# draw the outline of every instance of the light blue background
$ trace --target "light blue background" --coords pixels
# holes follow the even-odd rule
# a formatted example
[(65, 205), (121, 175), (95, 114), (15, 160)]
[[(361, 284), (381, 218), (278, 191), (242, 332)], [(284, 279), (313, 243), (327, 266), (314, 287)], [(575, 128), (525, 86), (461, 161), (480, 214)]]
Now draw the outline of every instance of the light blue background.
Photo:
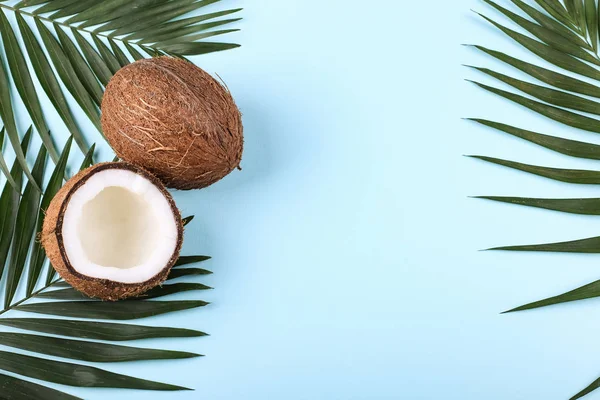
[[(184, 254), (205, 253), (215, 257), (204, 265), (216, 273), (202, 281), (217, 289), (200, 297), (213, 303), (208, 308), (149, 319), (143, 322), (205, 330), (212, 335), (206, 338), (135, 343), (196, 351), (208, 355), (203, 359), (111, 365), (109, 369), (196, 388), (194, 392), (162, 393), (61, 388), (86, 398), (239, 400), (244, 399), (330, 400), (341, 399), (566, 399), (600, 375), (600, 302), (595, 300), (512, 315), (499, 315), (500, 311), (585, 284), (600, 277), (600, 257), (575, 255), (491, 253), (476, 250), (497, 245), (566, 240), (598, 235), (598, 218), (563, 215), (469, 199), (468, 195), (598, 196), (598, 189), (556, 183), (464, 158), (462, 154), (482, 154), (555, 166), (594, 167), (594, 163), (566, 158), (465, 121), (461, 117), (485, 117), (544, 132), (597, 141), (594, 136), (566, 129), (463, 82), (467, 78), (491, 82), (460, 63), (492, 66), (501, 71), (511, 70), (459, 44), (476, 43), (538, 61), (469, 12), (470, 7), (497, 16), (480, 1), (326, 1), (226, 0), (219, 7), (245, 7), (239, 33), (228, 37), (244, 45), (237, 50), (194, 58), (201, 67), (225, 79), (244, 115), (246, 142), (242, 172), (236, 172), (207, 190), (175, 193), (182, 213), (197, 215), (186, 233)], [(101, 146), (104, 160), (112, 157), (106, 146)], [(90, 130), (90, 138), (101, 139)]]

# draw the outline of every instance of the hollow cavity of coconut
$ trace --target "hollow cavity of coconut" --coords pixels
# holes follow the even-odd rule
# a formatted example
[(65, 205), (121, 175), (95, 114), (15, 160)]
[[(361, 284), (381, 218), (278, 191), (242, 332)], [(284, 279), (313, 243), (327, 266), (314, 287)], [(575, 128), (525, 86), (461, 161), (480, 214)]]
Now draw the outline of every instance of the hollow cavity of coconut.
[(241, 115), (229, 91), (209, 74), (187, 61), (170, 57), (158, 57), (137, 61), (119, 70), (108, 83), (102, 101), (102, 127), (105, 135), (120, 159), (142, 166), (160, 178), (167, 187), (186, 190), (206, 187), (220, 180), (240, 164), (243, 148), (243, 131)]
[(173, 199), (162, 183), (148, 172), (134, 165), (122, 161), (95, 165), (79, 173), (68, 181), (53, 199), (46, 213), (42, 233), (42, 243), (53, 267), (73, 287), (89, 296), (106, 300), (116, 300), (139, 295), (163, 282), (178, 258), (182, 243), (183, 229), (182, 219)]

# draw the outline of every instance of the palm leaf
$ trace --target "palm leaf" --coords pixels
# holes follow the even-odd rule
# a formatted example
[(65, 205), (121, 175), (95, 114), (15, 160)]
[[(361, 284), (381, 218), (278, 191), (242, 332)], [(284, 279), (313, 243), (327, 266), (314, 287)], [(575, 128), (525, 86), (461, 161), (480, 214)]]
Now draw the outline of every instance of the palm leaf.
[[(11, 255), (11, 259), (8, 265), (8, 273), (6, 279), (6, 283), (4, 305), (5, 308), (9, 307), (21, 278), (25, 265), (37, 220), (41, 193), (34, 189), (33, 185), (29, 182), (26, 187), (22, 196), (17, 213), (16, 224), (17, 229), (13, 239), (13, 245)], [(43, 177), (46, 160), (46, 152), (44, 147), (41, 147), (33, 169), (33, 175), (37, 181), (41, 181)]]
[(31, 382), (3, 374), (0, 374), (0, 385), (3, 389), (3, 395), (9, 399), (34, 399), (57, 400), (81, 400), (80, 398)]
[(205, 336), (206, 333), (187, 329), (158, 327), (116, 323), (88, 321), (39, 318), (4, 318), (0, 320), (0, 325), (26, 330), (79, 338), (103, 340), (108, 341), (124, 341), (157, 338), (179, 338)]
[(197, 268), (184, 268), (182, 269), (173, 269), (169, 275), (167, 280), (171, 280), (186, 276), (197, 275), (208, 275), (213, 273), (209, 270)]
[(590, 96), (600, 98), (600, 87), (562, 73), (547, 69), (518, 59), (501, 52), (492, 50), (482, 46), (474, 45), (473, 47), (489, 55), (518, 69), (528, 75), (540, 81), (552, 86), (565, 90)]
[(518, 197), (496, 196), (477, 196), (477, 198), (506, 203), (550, 210), (574, 214), (589, 215), (600, 215), (600, 198), (557, 199), (531, 198)]
[(568, 183), (581, 184), (600, 184), (600, 171), (555, 168), (533, 165), (485, 156), (468, 156), (474, 158), (475, 158), (495, 164), (518, 170), (543, 177)]
[(101, 369), (84, 365), (34, 357), (0, 350), (0, 369), (12, 372), (29, 377), (66, 385), (82, 387), (104, 387), (166, 391), (183, 390), (190, 390), (183, 387), (135, 378)]
[[(488, 92), (522, 106), (569, 127), (593, 133), (600, 133), (600, 119), (593, 117), (600, 115), (600, 91), (599, 16), (600, 8), (597, 0), (536, 0), (529, 3), (525, 0), (510, 0), (514, 10), (502, 6), (491, 0), (482, 0), (498, 14), (509, 19), (526, 33), (519, 33), (497, 22), (495, 18), (478, 13), (483, 18), (520, 46), (550, 65), (543, 67), (479, 45), (473, 47), (525, 74), (526, 79), (521, 79), (484, 67), (474, 68), (513, 90), (505, 90), (478, 82), (473, 82)], [(472, 119), (480, 124), (536, 144), (551, 151), (573, 157), (595, 160), (600, 160), (600, 146), (591, 142), (578, 141), (516, 127), (512, 125), (482, 118)], [(574, 214), (600, 215), (600, 198), (572, 198), (558, 199), (510, 196), (477, 196), (488, 200)], [(600, 184), (600, 171), (548, 167), (484, 156), (473, 156), (478, 159), (509, 168), (551, 179), (576, 184)], [(584, 253), (600, 254), (600, 237), (544, 244), (496, 247), (491, 250)], [(519, 311), (600, 296), (600, 280), (566, 293), (513, 309), (509, 312)], [(577, 399), (600, 387), (600, 378), (572, 398)], [(529, 78), (542, 83), (530, 82)]]
[(116, 303), (89, 301), (71, 301), (44, 303), (40, 303), (21, 305), (14, 307), (18, 311), (70, 317), (96, 319), (121, 320), (129, 320), (142, 318), (205, 306), (210, 303), (199, 300), (184, 300), (182, 301), (155, 301), (121, 302)]
[[(5, 285), (4, 307), (0, 312), (0, 325), (20, 331), (16, 332), (0, 332), (0, 344), (36, 354), (26, 355), (8, 351), (0, 351), (0, 369), (20, 376), (0, 375), (5, 398), (77, 399), (71, 395), (44, 386), (43, 381), (75, 386), (163, 390), (183, 390), (187, 388), (115, 373), (93, 366), (67, 362), (63, 359), (79, 360), (91, 363), (197, 357), (195, 353), (118, 345), (113, 342), (153, 338), (189, 338), (205, 336), (203, 332), (184, 328), (138, 325), (132, 321), (151, 316), (203, 307), (209, 303), (199, 300), (170, 300), (172, 294), (199, 293), (211, 287), (191, 280), (212, 273), (205, 269), (179, 267), (209, 260), (207, 256), (183, 256), (169, 275), (167, 284), (153, 289), (138, 299), (114, 303), (105, 303), (84, 297), (55, 275), (54, 269), (46, 263), (46, 255), (36, 238), (42, 227), (46, 209), (67, 176), (73, 140), (85, 155), (81, 165), (82, 170), (94, 163), (94, 146), (89, 147), (75, 117), (75, 108), (79, 108), (100, 132), (99, 108), (104, 88), (114, 73), (134, 59), (166, 54), (179, 57), (235, 48), (236, 44), (204, 42), (206, 38), (220, 36), (238, 29), (217, 29), (237, 22), (238, 18), (218, 19), (239, 12), (239, 8), (189, 16), (185, 14), (219, 2), (214, 0), (24, 0), (12, 5), (0, 1), (0, 30), (4, 51), (0, 53), (0, 115), (3, 125), (0, 135), (0, 170), (8, 178), (0, 193), (0, 283)], [(36, 78), (71, 136), (60, 152), (47, 126), (45, 112), (33, 84)], [(22, 100), (33, 127), (21, 137), (13, 108), (13, 98)], [(43, 144), (32, 167), (25, 161), (34, 127)], [(17, 157), (10, 170), (1, 152), (5, 140), (11, 144)], [(26, 317), (13, 318), (9, 315), (14, 310), (27, 312)], [(44, 180), (47, 153), (55, 165), (49, 168)], [(67, 90), (76, 102), (69, 105), (63, 90)], [(118, 321), (129, 320), (133, 323), (94, 321), (98, 319)], [(10, 23), (10, 13), (16, 18), (15, 28)], [(194, 216), (185, 219), (185, 224), (190, 223)], [(38, 383), (29, 382), (27, 378), (37, 379)]]
[[(150, 290), (137, 298), (131, 299), (128, 301), (137, 301), (161, 297), (183, 292), (212, 289), (213, 288), (200, 283), (177, 283), (175, 284), (170, 284), (159, 286)], [(36, 297), (57, 300), (90, 300), (89, 297), (73, 288), (64, 288), (66, 289), (55, 290), (41, 293)]]
[[(174, 359), (198, 357), (197, 353), (117, 345), (109, 342), (154, 338), (187, 338), (205, 336), (203, 332), (188, 329), (95, 321), (93, 319), (132, 320), (205, 306), (209, 303), (199, 300), (162, 300), (173, 294), (208, 290), (209, 286), (194, 282), (170, 283), (153, 289), (138, 299), (114, 303), (105, 303), (86, 298), (59, 279), (54, 281), (53, 267), (47, 266), (49, 282), (37, 289), (38, 278), (44, 268), (45, 254), (38, 242), (33, 240), (43, 223), (44, 213), (51, 199), (62, 185), (65, 177), (73, 137), (67, 141), (47, 184), (43, 195), (34, 189), (29, 180), (22, 194), (6, 182), (0, 197), (0, 268), (7, 264), (5, 306), (0, 315), (16, 310), (37, 314), (82, 318), (87, 321), (58, 318), (0, 318), (0, 325), (36, 333), (14, 332), (0, 332), (0, 344), (37, 354), (43, 357), (30, 356), (4, 351), (0, 352), (0, 370), (43, 381), (75, 386), (105, 387), (154, 390), (183, 390), (187, 388), (115, 373), (96, 367), (43, 358), (49, 356), (95, 363), (136, 361), (158, 359)], [(4, 376), (0, 372), (0, 381), (12, 384), (6, 393), (15, 398), (29, 398), (36, 395), (51, 399), (71, 399), (76, 397), (20, 378)], [(33, 176), (42, 181), (46, 158), (46, 149), (42, 146), (32, 170)], [(23, 170), (17, 160), (10, 171), (18, 188), (23, 187)], [(206, 270), (184, 267), (175, 278), (199, 276), (210, 272)], [(181, 265), (207, 261), (208, 256), (185, 256), (180, 260)], [(91, 146), (81, 163), (82, 170), (93, 163), (95, 146)], [(29, 128), (21, 144), (22, 153), (27, 153), (33, 130)], [(20, 286), (25, 288), (26, 297), (12, 301)], [(103, 340), (108, 343), (93, 342), (85, 339)], [(25, 274), (27, 257), (30, 266)], [(70, 339), (48, 335), (58, 335), (74, 338)], [(47, 300), (40, 304), (36, 299)], [(186, 222), (190, 222), (194, 217), (188, 217)]]
[[(0, 58), (0, 116), (4, 123), (5, 131), (11, 143), (20, 167), (27, 176), (36, 190), (41, 191), (39, 182), (36, 182), (31, 173), (26, 161), (24, 152), (20, 143), (18, 131), (12, 106), (12, 102), (9, 87), (9, 83), (7, 73)], [(14, 176), (8, 175), (6, 177), (15, 190), (20, 190), (20, 187), (15, 184)]]
[(565, 293), (545, 299), (526, 304), (504, 312), (506, 313), (528, 310), (563, 303), (588, 299), (593, 298), (600, 297), (600, 281), (596, 281), (581, 287)]
[[(41, 234), (46, 212), (52, 199), (56, 194), (62, 185), (63, 178), (65, 174), (73, 137), (69, 137), (65, 145), (60, 158), (49, 180), (38, 211), (37, 221), (36, 238)], [(30, 264), (28, 274), (26, 292), (28, 296), (32, 294), (37, 283), (44, 263), (46, 259), (46, 255), (44, 250), (39, 241), (35, 239), (31, 253)], [(93, 146), (91, 150), (93, 153)]]
[(0, 332), (0, 344), (5, 346), (17, 348), (33, 352), (59, 357), (92, 362), (118, 362), (167, 359), (179, 359), (199, 357), (199, 354), (177, 351), (151, 349), (110, 344), (87, 341), (66, 339), (30, 334)]
[[(214, 30), (214, 28), (235, 23), (239, 18), (199, 23), (239, 12), (239, 8), (229, 9), (183, 18), (186, 14), (218, 2), (220, 0), (77, 0), (56, 0), (52, 1), (30, 0), (20, 2), (12, 6), (0, 1), (0, 24), (8, 69), (0, 68), (0, 114), (18, 159), (29, 180), (32, 178), (24, 156), (18, 149), (18, 136), (11, 109), (9, 80), (13, 81), (26, 108), (53, 161), (58, 162), (58, 154), (43, 117), (43, 111), (32, 84), (32, 76), (25, 63), (24, 52), (19, 46), (16, 34), (6, 17), (9, 12), (15, 14), (20, 33), (33, 67), (33, 71), (68, 129), (83, 152), (87, 152), (88, 148), (62, 92), (58, 79), (67, 88), (85, 114), (100, 132), (99, 107), (104, 87), (115, 72), (130, 62), (130, 57), (137, 60), (155, 54), (170, 54), (177, 57), (202, 54), (235, 48), (239, 45), (227, 43), (199, 42), (204, 39), (236, 31), (237, 29)], [(42, 40), (38, 40), (31, 26), (31, 21)], [(66, 33), (72, 31), (77, 46)], [(48, 22), (53, 26), (54, 33), (47, 26)], [(33, 181), (33, 185), (39, 187), (39, 182)], [(6, 168), (0, 168), (7, 175)], [(44, 46), (49, 58), (44, 54)]]
[(592, 238), (544, 244), (507, 246), (497, 247), (488, 250), (516, 251), (527, 252), (546, 252), (569, 253), (600, 254), (600, 237), (594, 237)]
[(209, 260), (211, 257), (207, 256), (199, 255), (197, 256), (181, 256), (178, 260), (175, 265), (175, 267), (180, 266), (191, 264), (198, 263)]
[(34, 34), (21, 15), (16, 14), (17, 22), (27, 51), (37, 77), (43, 89), (47, 95), (69, 131), (83, 152), (86, 151), (87, 146), (80, 130), (76, 122), (58, 81), (42, 48), (38, 42)]
[(472, 118), (471, 120), (514, 136), (554, 151), (560, 153), (574, 157), (589, 159), (600, 160), (600, 145), (567, 139), (559, 137), (538, 133), (504, 124), (483, 119)]
[[(12, 177), (16, 185), (17, 189), (13, 188), (10, 184), (5, 184), (0, 199), (0, 276), (2, 276), (13, 237), (17, 218), (21, 192), (22, 178), (22, 172), (21, 165), (16, 161), (11, 170), (10, 176)], [(31, 136), (31, 127), (25, 135), (21, 145), (22, 150), (26, 153)]]
[(2, 37), (9, 66), (13, 74), (16, 87), (22, 99), (41, 138), (51, 157), (54, 161), (58, 161), (58, 154), (50, 136), (50, 133), (43, 116), (43, 112), (23, 53), (20, 48), (15, 34), (3, 11), (0, 9), (0, 30)]

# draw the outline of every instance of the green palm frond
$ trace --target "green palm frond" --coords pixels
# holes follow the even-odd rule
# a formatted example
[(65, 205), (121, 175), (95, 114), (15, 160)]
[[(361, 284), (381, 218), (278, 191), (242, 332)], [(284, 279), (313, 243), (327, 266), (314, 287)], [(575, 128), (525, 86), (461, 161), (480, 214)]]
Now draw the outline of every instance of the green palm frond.
[[(80, 108), (101, 135), (100, 106), (105, 85), (117, 70), (135, 60), (158, 55), (185, 57), (236, 48), (238, 44), (205, 41), (205, 39), (237, 31), (239, 29), (217, 29), (234, 23), (241, 18), (224, 18), (240, 12), (240, 8), (202, 13), (203, 8), (221, 1), (219, 0), (24, 0), (17, 2), (0, 2), (0, 31), (4, 51), (0, 53), (0, 114), (8, 137), (19, 162), (32, 187), (39, 192), (42, 184), (35, 180), (20, 148), (11, 95), (21, 99), (51, 159), (56, 163), (59, 157), (56, 145), (47, 125), (40, 99), (34, 88), (34, 78), (38, 79), (44, 92), (80, 149), (85, 153), (89, 150), (87, 142), (76, 120), (74, 107)], [(16, 187), (4, 162), (0, 158), (0, 170), (8, 177), (10, 184)], [(69, 105), (63, 91), (63, 86), (76, 101), (76, 106)], [(18, 92), (11, 93), (11, 81)], [(16, 24), (11, 24), (8, 17), (14, 17)], [(28, 68), (27, 59), (31, 62), (32, 70)], [(23, 44), (19, 45), (19, 36)]]
[[(212, 288), (201, 283), (179, 281), (184, 277), (201, 276), (212, 273), (206, 269), (180, 267), (205, 261), (211, 257), (197, 255), (181, 257), (164, 285), (151, 290), (141, 297), (115, 303), (108, 303), (89, 298), (76, 291), (60, 278), (56, 278), (54, 270), (48, 263), (43, 249), (37, 240), (49, 202), (63, 184), (73, 140), (71, 136), (64, 146), (45, 186), (43, 193), (36, 190), (30, 180), (26, 180), (20, 163), (16, 159), (10, 171), (15, 186), (6, 180), (0, 196), (0, 284), (4, 286), (4, 306), (0, 311), (0, 325), (18, 330), (14, 332), (0, 331), (0, 345), (35, 353), (35, 356), (0, 350), (0, 370), (21, 376), (17, 377), (0, 374), (0, 382), (6, 383), (4, 396), (10, 398), (76, 399), (67, 393), (26, 380), (30, 378), (64, 385), (88, 387), (104, 387), (166, 391), (189, 390), (188, 388), (111, 372), (95, 365), (100, 363), (166, 359), (170, 360), (199, 357), (198, 353), (122, 345), (115, 342), (152, 338), (189, 338), (205, 336), (204, 332), (181, 328), (152, 326), (100, 321), (95, 319), (114, 321), (142, 319), (146, 317), (206, 306), (207, 302), (200, 300), (169, 300), (170, 295), (187, 292), (198, 293)], [(47, 159), (47, 149), (44, 144), (37, 150), (37, 159), (31, 170), (31, 175), (42, 183)], [(34, 153), (30, 147), (33, 131), (33, 126), (27, 130), (20, 144), (23, 154)], [(93, 163), (94, 146), (90, 147), (81, 164), (82, 170)], [(32, 317), (10, 318), (12, 310), (30, 313)], [(46, 283), (38, 283), (45, 269)], [(85, 361), (94, 365), (82, 365), (76, 361)], [(191, 216), (184, 219), (187, 224), (192, 220)], [(0, 135), (0, 151), (4, 138)], [(34, 317), (39, 313), (46, 317)]]
[[(71, 386), (127, 388), (153, 390), (187, 390), (187, 388), (111, 372), (103, 368), (76, 363), (81, 360), (94, 363), (199, 357), (196, 353), (126, 346), (115, 342), (153, 338), (189, 338), (205, 336), (204, 332), (182, 328), (139, 325), (130, 321), (157, 315), (201, 307), (209, 304), (201, 300), (170, 300), (169, 296), (179, 293), (197, 294), (211, 287), (190, 280), (210, 274), (212, 271), (190, 265), (209, 260), (206, 256), (182, 256), (164, 284), (137, 298), (115, 303), (106, 303), (85, 297), (62, 280), (48, 263), (44, 250), (36, 239), (41, 231), (47, 207), (68, 176), (67, 169), (73, 141), (85, 155), (80, 169), (93, 165), (95, 145), (89, 146), (75, 116), (79, 108), (101, 135), (100, 106), (105, 86), (117, 70), (135, 60), (167, 54), (179, 58), (235, 48), (237, 44), (213, 42), (206, 39), (237, 31), (226, 27), (240, 19), (234, 17), (240, 8), (202, 12), (203, 8), (221, 1), (214, 0), (24, 0), (20, 1), (0, 1), (0, 99), (0, 171), (6, 179), (0, 189), (0, 286), (3, 306), (0, 310), (0, 325), (18, 332), (0, 332), (0, 345), (33, 352), (36, 356), (7, 351), (0, 352), (0, 370), (19, 376), (0, 375), (0, 382), (7, 398), (77, 399), (65, 392), (31, 382), (27, 378)], [(46, 95), (70, 135), (62, 149), (50, 132), (42, 99)], [(13, 102), (21, 100), (32, 125), (24, 134), (20, 133)], [(12, 318), (12, 310), (29, 313), (31, 317)], [(10, 168), (5, 157), (8, 150), (15, 155), (13, 164)], [(32, 146), (34, 132), (41, 139), (41, 148)], [(35, 157), (35, 164), (27, 165), (27, 155)], [(37, 92), (33, 82), (37, 79), (43, 91)], [(184, 218), (185, 226), (192, 221), (193, 215)], [(74, 105), (67, 101), (68, 94), (74, 98)]]
[[(477, 13), (487, 22), (542, 61), (554, 67), (548, 68), (518, 59), (502, 52), (476, 44), (473, 48), (513, 68), (520, 75), (525, 74), (529, 79), (523, 80), (483, 67), (469, 67), (505, 86), (508, 90), (478, 82), (472, 82), (485, 90), (567, 127), (594, 133), (600, 133), (600, 101), (599, 6), (597, 0), (536, 0), (527, 2), (523, 0), (510, 0), (510, 10), (491, 0), (483, 0), (493, 13), (519, 28), (519, 32), (499, 22), (489, 13)], [(503, 123), (484, 119), (470, 119), (477, 123), (535, 144), (551, 151), (575, 158), (600, 160), (600, 145), (568, 139), (528, 130)], [(600, 184), (600, 170), (565, 169), (530, 164), (519, 161), (477, 155), (472, 157), (487, 162), (554, 180), (574, 184)], [(495, 196), (477, 196), (487, 200), (566, 213), (588, 215), (600, 215), (600, 198), (564, 198), (560, 199)], [(497, 247), (490, 250), (583, 253), (600, 253), (600, 237), (579, 239), (542, 244)], [(517, 307), (507, 312), (520, 311), (591, 298), (600, 297), (600, 280), (563, 294)], [(571, 398), (577, 399), (600, 387), (600, 378)]]

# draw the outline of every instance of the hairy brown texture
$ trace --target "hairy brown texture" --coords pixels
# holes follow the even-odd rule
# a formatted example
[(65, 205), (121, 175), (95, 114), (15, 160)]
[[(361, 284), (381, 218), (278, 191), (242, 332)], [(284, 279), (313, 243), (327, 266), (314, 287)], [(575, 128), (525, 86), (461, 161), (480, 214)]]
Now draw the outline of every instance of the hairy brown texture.
[(240, 164), (243, 150), (243, 131), (241, 115), (228, 89), (206, 72), (187, 61), (170, 57), (158, 57), (137, 61), (119, 70), (108, 83), (102, 102), (102, 126), (108, 141), (121, 159), (144, 167), (161, 179), (167, 187), (186, 190), (206, 187), (220, 180)]
[[(140, 167), (124, 162), (110, 162), (97, 164), (79, 173), (69, 180), (59, 191), (53, 199), (46, 213), (41, 236), (42, 244), (51, 263), (60, 276), (75, 288), (90, 297), (113, 301), (139, 295), (165, 281), (172, 267), (178, 259), (183, 239), (183, 223), (179, 212), (171, 195), (160, 181), (154, 176)], [(168, 262), (162, 270), (149, 280), (138, 283), (125, 283), (104, 279), (95, 278), (80, 274), (72, 266), (64, 248), (62, 232), (63, 221), (66, 208), (73, 194), (92, 176), (96, 173), (109, 169), (119, 169), (132, 171), (147, 178), (158, 188), (168, 201), (178, 226), (178, 236), (176, 248)]]

